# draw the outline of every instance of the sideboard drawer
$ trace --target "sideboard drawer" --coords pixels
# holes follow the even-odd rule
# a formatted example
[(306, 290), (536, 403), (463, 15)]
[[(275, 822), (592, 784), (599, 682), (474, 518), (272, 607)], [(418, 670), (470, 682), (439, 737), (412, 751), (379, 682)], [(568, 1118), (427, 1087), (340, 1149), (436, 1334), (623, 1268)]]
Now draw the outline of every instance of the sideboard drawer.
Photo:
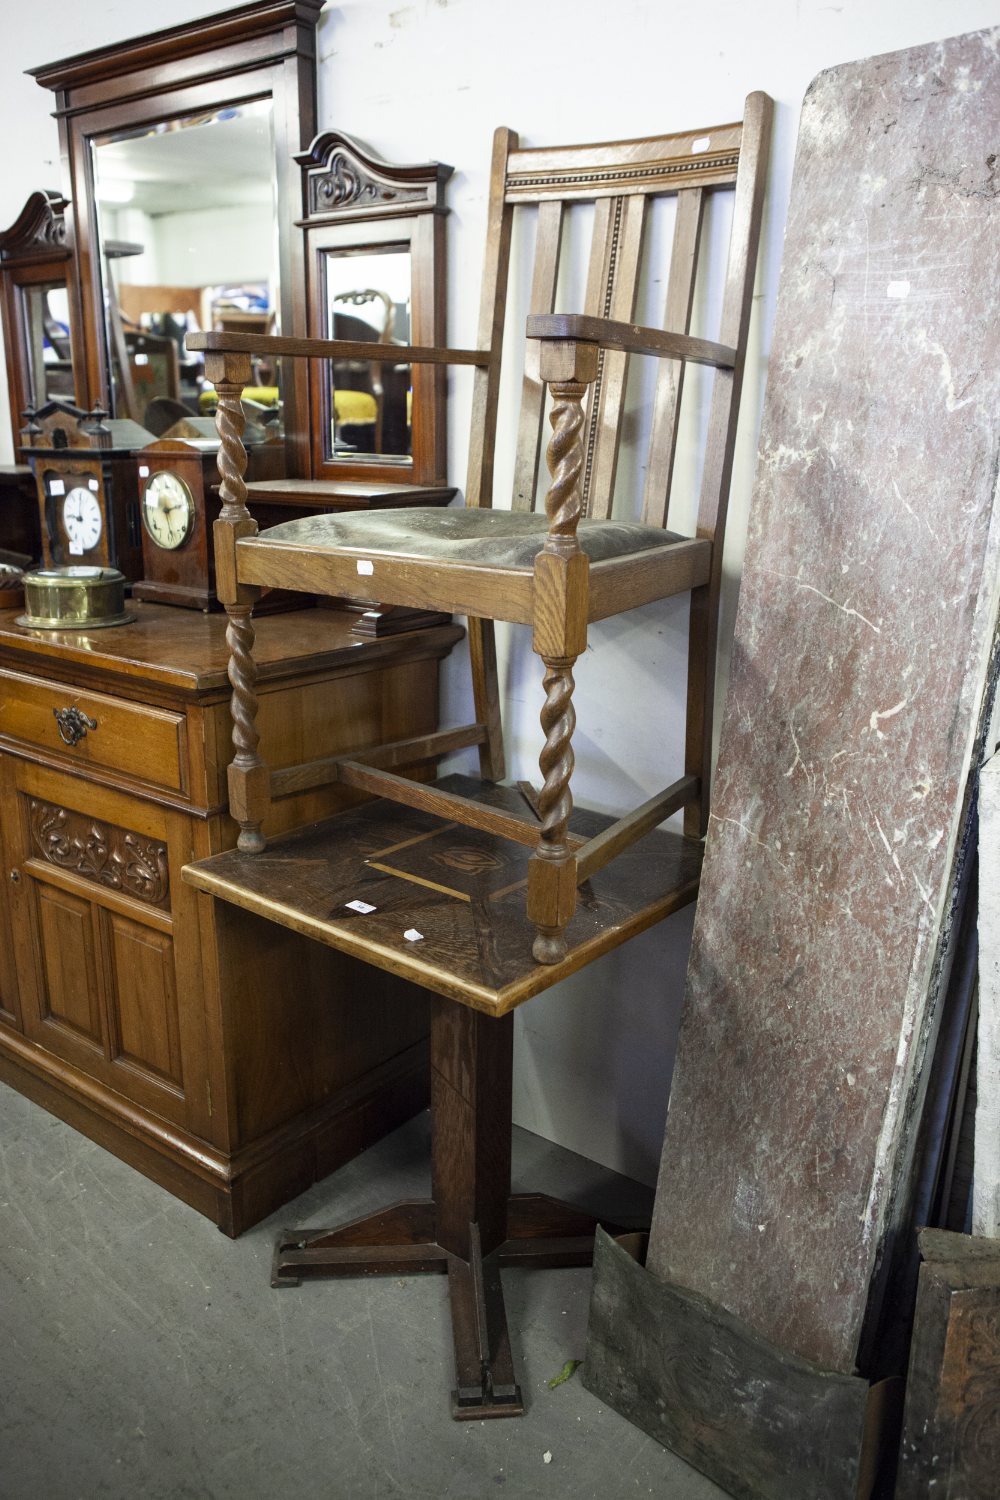
[(68, 762), (120, 772), (139, 780), (179, 792), (186, 790), (185, 716), (111, 696), (0, 670), (0, 735), (58, 754)]

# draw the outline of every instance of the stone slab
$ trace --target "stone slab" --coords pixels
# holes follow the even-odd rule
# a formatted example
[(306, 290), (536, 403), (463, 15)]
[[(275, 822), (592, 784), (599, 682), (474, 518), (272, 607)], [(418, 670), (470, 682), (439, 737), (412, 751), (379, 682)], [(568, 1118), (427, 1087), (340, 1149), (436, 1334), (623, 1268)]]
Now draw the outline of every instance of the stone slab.
[(1000, 435), (1000, 32), (993, 30), (835, 68), (815, 79), (803, 108), (734, 652), (649, 1259), (654, 1273), (727, 1309), (775, 1344), (833, 1370), (852, 1371), (870, 1286), (905, 1184), (969, 789), (987, 707), (999, 580), (996, 493)]

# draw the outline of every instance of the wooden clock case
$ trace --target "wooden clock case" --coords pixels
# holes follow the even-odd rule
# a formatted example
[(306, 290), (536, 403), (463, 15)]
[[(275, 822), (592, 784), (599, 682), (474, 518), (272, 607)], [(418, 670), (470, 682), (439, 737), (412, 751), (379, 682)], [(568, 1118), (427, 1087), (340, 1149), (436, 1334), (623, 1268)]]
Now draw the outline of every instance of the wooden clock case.
[[(141, 579), (132, 590), (135, 599), (209, 611), (221, 607), (216, 596), (213, 527), (222, 505), (219, 494), (218, 441), (193, 434), (215, 423), (197, 419), (177, 424), (177, 429), (134, 453), (143, 563)], [(172, 472), (186, 484), (194, 500), (194, 522), (189, 536), (178, 548), (168, 549), (156, 545), (141, 518), (143, 492), (150, 479), (158, 472)], [(248, 479), (263, 485), (289, 483), (269, 477), (275, 470), (275, 457), (283, 456), (283, 445), (264, 438), (249, 445)], [(289, 505), (280, 498), (274, 503), (255, 503), (252, 512), (262, 528), (307, 515), (316, 507), (305, 500)], [(286, 590), (270, 590), (256, 607), (258, 613), (303, 606), (303, 598)]]
[[(148, 445), (136, 454), (143, 568), (141, 580), (133, 588), (133, 596), (138, 599), (205, 610), (216, 607), (211, 529), (219, 509), (219, 501), (209, 488), (217, 476), (217, 445), (176, 438), (166, 438)], [(141, 520), (142, 497), (146, 486), (155, 475), (164, 472), (173, 473), (185, 484), (193, 497), (194, 518), (190, 534), (178, 548), (168, 549), (158, 546)]]
[[(142, 553), (134, 461), (132, 455), (137, 443), (149, 435), (136, 423), (126, 420), (108, 423), (101, 407), (86, 412), (68, 402), (50, 401), (36, 412), (29, 409), (21, 438), (22, 453), (28, 458), (34, 471), (41, 526), (42, 561), (47, 567), (77, 563), (120, 568), (129, 581), (141, 577)], [(63, 521), (59, 495), (52, 492), (53, 477), (67, 492), (73, 480), (78, 481), (95, 495), (102, 514), (102, 533), (94, 547), (82, 552), (73, 552)]]

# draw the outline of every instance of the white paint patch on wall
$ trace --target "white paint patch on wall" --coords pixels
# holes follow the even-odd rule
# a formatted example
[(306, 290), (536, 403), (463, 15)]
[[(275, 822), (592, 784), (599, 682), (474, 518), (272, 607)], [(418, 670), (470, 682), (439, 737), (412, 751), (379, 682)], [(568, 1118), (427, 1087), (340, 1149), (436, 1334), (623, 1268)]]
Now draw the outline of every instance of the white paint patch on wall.
[[(472, 342), (477, 324), (491, 132), (501, 122), (518, 130), (525, 145), (639, 136), (738, 118), (747, 92), (763, 88), (777, 103), (771, 177), (732, 495), (723, 610), (720, 690), (725, 681), (776, 293), (798, 113), (804, 91), (816, 72), (841, 62), (991, 25), (996, 19), (995, 0), (846, 0), (834, 6), (822, 0), (707, 0), (698, 8), (620, 0), (611, 25), (605, 4), (581, 0), (573, 7), (537, 0), (343, 0), (323, 13), (319, 33), (320, 128), (344, 128), (393, 161), (440, 159), (457, 167), (449, 186), (449, 339), (455, 346)], [(679, 914), (520, 1010), (518, 1024), (515, 1107), (518, 1123), (647, 1182), (655, 1182), (690, 931), (688, 914)], [(672, 601), (597, 626), (578, 672), (577, 794), (582, 802), (620, 812), (674, 778), (681, 754), (686, 618), (682, 604)], [(18, 140), (0, 183), (0, 222), (11, 223), (31, 189), (58, 185), (58, 145), (50, 98), (20, 71), (52, 60), (54, 37), (61, 56), (194, 18), (202, 8), (184, 0), (104, 0), (99, 14), (61, 0), (16, 9), (5, 23), (6, 70), (0, 112), (8, 140)], [(511, 773), (536, 779), (541, 676), (524, 632), (503, 632), (501, 674), (508, 693), (506, 728)], [(467, 375), (451, 376), (449, 439), (451, 482), (464, 483), (470, 398)], [(509, 504), (516, 404), (508, 399), (501, 415), (497, 503)], [(445, 712), (454, 723), (472, 707), (464, 661), (455, 656), (446, 674)], [(523, 315), (511, 319), (512, 348), (521, 338)]]

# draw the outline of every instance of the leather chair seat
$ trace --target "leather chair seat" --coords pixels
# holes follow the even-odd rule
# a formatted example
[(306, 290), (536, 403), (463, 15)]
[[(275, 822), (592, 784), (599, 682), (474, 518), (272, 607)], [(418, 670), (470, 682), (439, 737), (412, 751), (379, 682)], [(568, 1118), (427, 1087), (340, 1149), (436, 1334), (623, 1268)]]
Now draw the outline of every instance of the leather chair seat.
[[(494, 567), (531, 570), (548, 532), (546, 515), (480, 508), (417, 508), (318, 515), (279, 524), (261, 533), (262, 540), (308, 547), (318, 552), (342, 549), (444, 562), (450, 561)], [(577, 531), (582, 550), (593, 563), (645, 551), (684, 540), (680, 535), (638, 523), (583, 519)]]

